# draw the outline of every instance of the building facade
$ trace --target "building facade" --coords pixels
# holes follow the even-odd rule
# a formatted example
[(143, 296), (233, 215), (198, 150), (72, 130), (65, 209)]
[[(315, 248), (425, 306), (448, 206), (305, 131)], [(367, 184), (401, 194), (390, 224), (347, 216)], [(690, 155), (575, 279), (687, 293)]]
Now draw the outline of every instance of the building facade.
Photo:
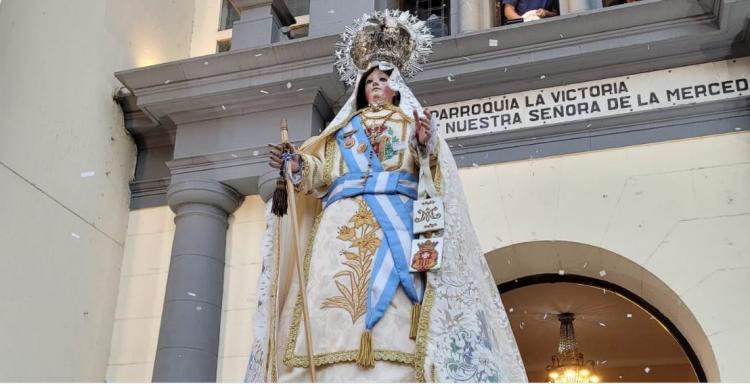
[[(663, 325), (678, 342), (697, 381), (745, 381), (750, 378), (741, 341), (750, 338), (750, 324), (743, 294), (750, 286), (745, 276), (750, 258), (750, 57), (750, 0), (647, 0), (610, 7), (608, 2), (560, 0), (560, 17), (503, 25), (496, 1), (274, 1), (74, 2), (62, 4), (5, 0), (0, 5), (0, 90), (2, 114), (3, 210), (2, 252), (13, 260), (3, 279), (11, 310), (1, 327), (11, 340), (1, 351), (8, 379), (142, 381), (167, 378), (242, 381), (250, 347), (266, 207), (277, 175), (267, 167), (267, 143), (278, 141), (278, 121), (288, 119), (291, 139), (298, 143), (322, 130), (349, 94), (332, 67), (334, 44), (346, 25), (364, 13), (387, 8), (413, 9), (432, 19), (437, 32), (430, 63), (410, 84), (418, 98), (431, 108), (459, 166), (475, 227), (498, 286), (508, 291), (538, 276), (551, 276), (624, 291)], [(531, 356), (526, 364), (532, 379), (545, 371)], [(653, 361), (645, 372), (664, 370), (674, 361)], [(82, 91), (74, 97), (51, 98), (74, 88)], [(623, 381), (655, 380), (627, 375)], [(82, 14), (97, 14), (81, 26)], [(524, 314), (508, 313), (521, 324)]]

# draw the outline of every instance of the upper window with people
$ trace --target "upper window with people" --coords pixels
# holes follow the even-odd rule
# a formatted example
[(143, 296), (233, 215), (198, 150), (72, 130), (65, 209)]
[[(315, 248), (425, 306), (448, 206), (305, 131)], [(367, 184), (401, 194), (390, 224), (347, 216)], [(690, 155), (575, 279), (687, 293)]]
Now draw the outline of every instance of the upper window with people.
[(407, 10), (416, 15), (419, 19), (424, 20), (431, 31), (434, 37), (440, 37), (447, 36), (451, 34), (450, 26), (451, 22), (450, 17), (450, 0), (402, 0), (400, 10)]
[(560, 13), (558, 0), (501, 0), (503, 18), (506, 24), (529, 21), (558, 16)]
[(629, 3), (633, 3), (639, 0), (586, 0), (574, 3), (570, 0), (494, 0), (496, 9), (495, 21), (495, 25), (506, 25), (544, 19), (560, 15), (587, 10), (593, 10)]

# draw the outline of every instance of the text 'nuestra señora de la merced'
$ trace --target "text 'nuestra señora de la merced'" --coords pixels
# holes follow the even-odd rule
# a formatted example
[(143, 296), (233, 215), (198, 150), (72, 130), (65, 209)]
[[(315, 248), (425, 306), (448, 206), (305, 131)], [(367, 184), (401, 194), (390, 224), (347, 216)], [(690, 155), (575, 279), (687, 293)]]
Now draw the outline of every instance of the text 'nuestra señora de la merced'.
[(453, 138), (604, 117), (697, 103), (750, 96), (750, 57), (676, 68), (550, 88), (529, 91), (434, 106), (430, 108), (440, 132), (447, 139)]

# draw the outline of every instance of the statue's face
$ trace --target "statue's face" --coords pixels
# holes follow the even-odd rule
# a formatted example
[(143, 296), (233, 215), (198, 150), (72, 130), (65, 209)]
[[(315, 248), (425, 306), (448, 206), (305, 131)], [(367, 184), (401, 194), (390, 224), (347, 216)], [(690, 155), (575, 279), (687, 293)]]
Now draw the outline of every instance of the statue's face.
[(388, 85), (389, 75), (379, 69), (376, 69), (368, 75), (365, 81), (365, 96), (369, 105), (381, 105), (387, 102), (392, 104), (395, 94), (395, 93)]

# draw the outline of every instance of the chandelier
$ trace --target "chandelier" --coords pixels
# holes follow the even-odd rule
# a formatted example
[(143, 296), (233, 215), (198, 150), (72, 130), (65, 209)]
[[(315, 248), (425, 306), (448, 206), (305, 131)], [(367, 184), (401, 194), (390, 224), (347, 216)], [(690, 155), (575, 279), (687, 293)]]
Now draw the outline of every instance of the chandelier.
[(595, 373), (593, 360), (585, 361), (582, 353), (578, 352), (573, 325), (575, 318), (574, 314), (570, 313), (563, 313), (558, 315), (560, 323), (560, 335), (558, 353), (552, 356), (552, 364), (546, 367), (547, 374), (547, 382), (554, 383), (597, 383), (601, 380)]

